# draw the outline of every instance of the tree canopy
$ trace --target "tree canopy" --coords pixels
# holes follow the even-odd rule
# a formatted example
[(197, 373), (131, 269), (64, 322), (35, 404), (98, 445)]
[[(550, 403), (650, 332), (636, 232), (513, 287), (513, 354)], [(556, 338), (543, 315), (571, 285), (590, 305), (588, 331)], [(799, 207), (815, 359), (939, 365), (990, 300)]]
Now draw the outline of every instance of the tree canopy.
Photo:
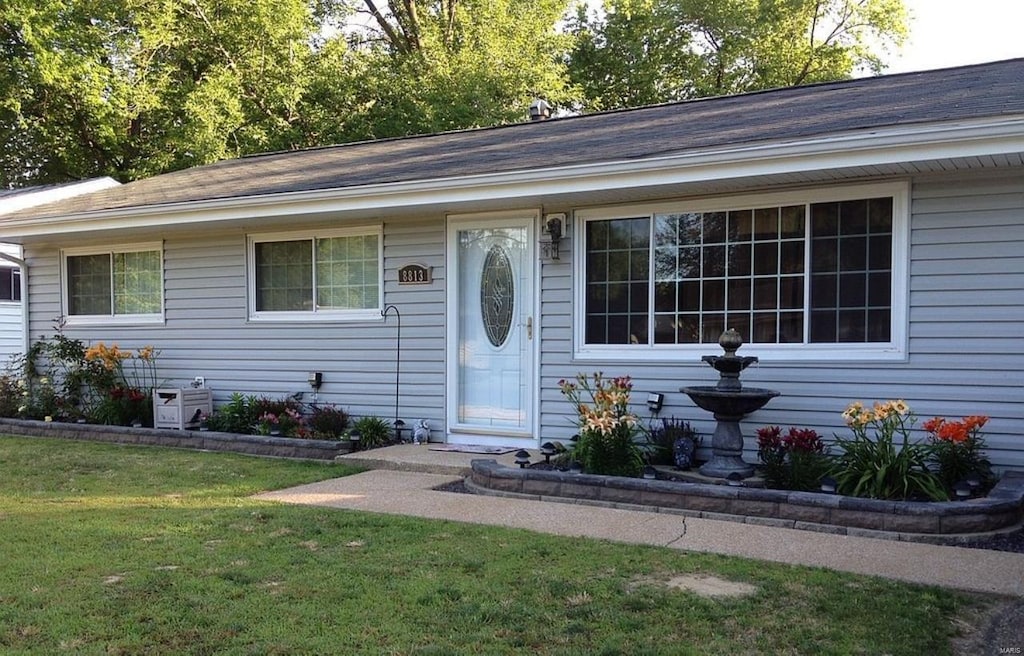
[(766, 89), (848, 78), (856, 71), (879, 73), (884, 69), (882, 53), (903, 43), (907, 33), (907, 12), (901, 0), (606, 0), (603, 12), (590, 14), (582, 7), (569, 26), (577, 41), (570, 60), (571, 81), (582, 89), (582, 110), (591, 111)]
[(66, 181), (107, 174), (123, 181), (251, 153), (491, 125), (524, 120), (530, 100), (540, 96), (563, 111), (591, 111), (846, 77), (859, 68), (881, 70), (880, 51), (904, 38), (906, 17), (901, 0), (608, 0), (599, 13), (577, 0), (192, 0), (7, 0), (0, 10), (0, 188)]

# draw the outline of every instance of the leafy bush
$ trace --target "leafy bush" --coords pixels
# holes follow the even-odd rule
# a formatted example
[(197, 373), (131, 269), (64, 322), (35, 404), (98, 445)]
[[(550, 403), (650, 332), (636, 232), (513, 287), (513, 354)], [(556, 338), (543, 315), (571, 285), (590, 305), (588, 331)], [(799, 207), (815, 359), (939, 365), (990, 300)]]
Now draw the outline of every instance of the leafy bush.
[(232, 394), (229, 401), (221, 407), (215, 409), (214, 413), (208, 418), (208, 426), (210, 430), (241, 434), (252, 434), (259, 419), (260, 413), (256, 397), (252, 396), (245, 396), (237, 392)]
[[(930, 444), (911, 441), (909, 433), (915, 419), (906, 403), (901, 400), (874, 404), (874, 409), (867, 409), (859, 402), (852, 404), (844, 411), (843, 416), (854, 435), (853, 440), (836, 435), (836, 441), (842, 452), (837, 458), (833, 473), (839, 493), (852, 496), (886, 499), (909, 499), (926, 498), (945, 501), (948, 497), (939, 478), (927, 468), (934, 451)], [(873, 429), (874, 439), (868, 436), (868, 429)]]
[[(599, 373), (594, 373), (592, 383), (586, 375), (578, 374), (575, 382), (563, 380), (559, 383), (562, 393), (572, 404), (578, 417), (579, 435), (573, 449), (573, 456), (586, 473), (633, 477), (639, 476), (644, 466), (643, 451), (635, 440), (639, 430), (637, 417), (628, 410), (632, 383), (629, 377), (606, 379)], [(589, 395), (589, 403), (583, 401), (581, 392)]]
[(22, 398), (22, 388), (18, 383), (20, 378), (12, 372), (6, 372), (0, 376), (0, 417), (18, 417)]
[(758, 429), (758, 456), (762, 463), (762, 470), (766, 486), (770, 488), (807, 491), (815, 491), (820, 489), (820, 480), (829, 473), (832, 465), (821, 437), (813, 429), (799, 429), (792, 426), (784, 436), (779, 426), (771, 426)]
[(347, 429), (350, 422), (350, 417), (345, 411), (332, 405), (314, 406), (307, 423), (312, 433), (313, 437), (327, 439), (340, 439)]
[(984, 456), (985, 442), (980, 430), (989, 421), (987, 416), (972, 415), (964, 418), (960, 421), (949, 421), (940, 417), (936, 417), (923, 423), (922, 427), (928, 432), (933, 451), (933, 461), (937, 467), (937, 476), (948, 493), (953, 493), (955, 484), (974, 478), (977, 482), (977, 488), (974, 492), (985, 493), (995, 481), (989, 460)]
[(385, 420), (375, 416), (365, 416), (357, 420), (353, 426), (353, 432), (358, 431), (360, 434), (359, 448), (364, 449), (374, 448), (384, 446), (388, 444), (392, 441), (393, 433), (393, 427)]

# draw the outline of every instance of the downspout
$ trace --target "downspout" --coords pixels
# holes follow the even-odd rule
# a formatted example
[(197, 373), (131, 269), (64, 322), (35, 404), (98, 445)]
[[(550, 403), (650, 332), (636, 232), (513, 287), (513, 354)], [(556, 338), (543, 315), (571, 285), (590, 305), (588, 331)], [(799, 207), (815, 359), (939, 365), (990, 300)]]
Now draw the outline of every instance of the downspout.
[(23, 348), (23, 354), (27, 355), (30, 349), (31, 341), (29, 331), (28, 294), (28, 268), (25, 260), (5, 253), (0, 252), (0, 258), (6, 261), (17, 265), (20, 270), (20, 284), (22, 312)]

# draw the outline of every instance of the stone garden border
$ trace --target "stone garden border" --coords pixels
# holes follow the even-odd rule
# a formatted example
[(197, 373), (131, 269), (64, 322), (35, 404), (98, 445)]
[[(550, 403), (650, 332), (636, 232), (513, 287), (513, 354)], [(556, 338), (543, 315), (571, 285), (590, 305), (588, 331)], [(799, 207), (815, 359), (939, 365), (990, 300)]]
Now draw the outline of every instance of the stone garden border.
[(225, 451), (250, 455), (328, 461), (351, 450), (351, 444), (346, 440), (340, 441), (247, 435), (209, 431), (143, 428), (0, 418), (0, 434), (7, 434), (34, 437), (54, 437), (67, 439), (126, 444), (151, 445), (211, 451)]
[(472, 460), (471, 475), (466, 482), (467, 489), (476, 493), (676, 513), (680, 515), (847, 535), (936, 543), (955, 543), (1019, 529), (1024, 518), (1024, 472), (1006, 472), (987, 497), (964, 501), (936, 502), (891, 501), (848, 497), (831, 494), (569, 473), (557, 471), (507, 467), (491, 459)]

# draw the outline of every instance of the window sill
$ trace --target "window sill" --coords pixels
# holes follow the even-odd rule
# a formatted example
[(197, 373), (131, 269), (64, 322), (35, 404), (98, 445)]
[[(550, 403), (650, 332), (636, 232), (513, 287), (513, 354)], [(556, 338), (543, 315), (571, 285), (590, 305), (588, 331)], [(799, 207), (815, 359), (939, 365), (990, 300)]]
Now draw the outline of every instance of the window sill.
[[(778, 364), (823, 362), (827, 363), (844, 362), (894, 362), (906, 360), (906, 350), (890, 344), (851, 344), (829, 345), (788, 345), (784, 347), (773, 345), (744, 344), (738, 352), (739, 356), (757, 356), (762, 363)], [(600, 361), (619, 362), (655, 362), (677, 364), (702, 364), (701, 358), (706, 355), (722, 355), (722, 350), (719, 345), (710, 343), (680, 348), (667, 347), (599, 348), (589, 347), (576, 350), (573, 355), (575, 361), (582, 362)]]
[(66, 325), (73, 326), (86, 326), (105, 325), (128, 326), (161, 325), (165, 323), (165, 319), (164, 315), (67, 315), (66, 318)]
[(381, 309), (376, 309), (341, 312), (330, 312), (326, 311), (316, 312), (307, 311), (293, 312), (267, 312), (251, 314), (248, 319), (251, 323), (287, 323), (310, 322), (361, 322), (382, 320)]

